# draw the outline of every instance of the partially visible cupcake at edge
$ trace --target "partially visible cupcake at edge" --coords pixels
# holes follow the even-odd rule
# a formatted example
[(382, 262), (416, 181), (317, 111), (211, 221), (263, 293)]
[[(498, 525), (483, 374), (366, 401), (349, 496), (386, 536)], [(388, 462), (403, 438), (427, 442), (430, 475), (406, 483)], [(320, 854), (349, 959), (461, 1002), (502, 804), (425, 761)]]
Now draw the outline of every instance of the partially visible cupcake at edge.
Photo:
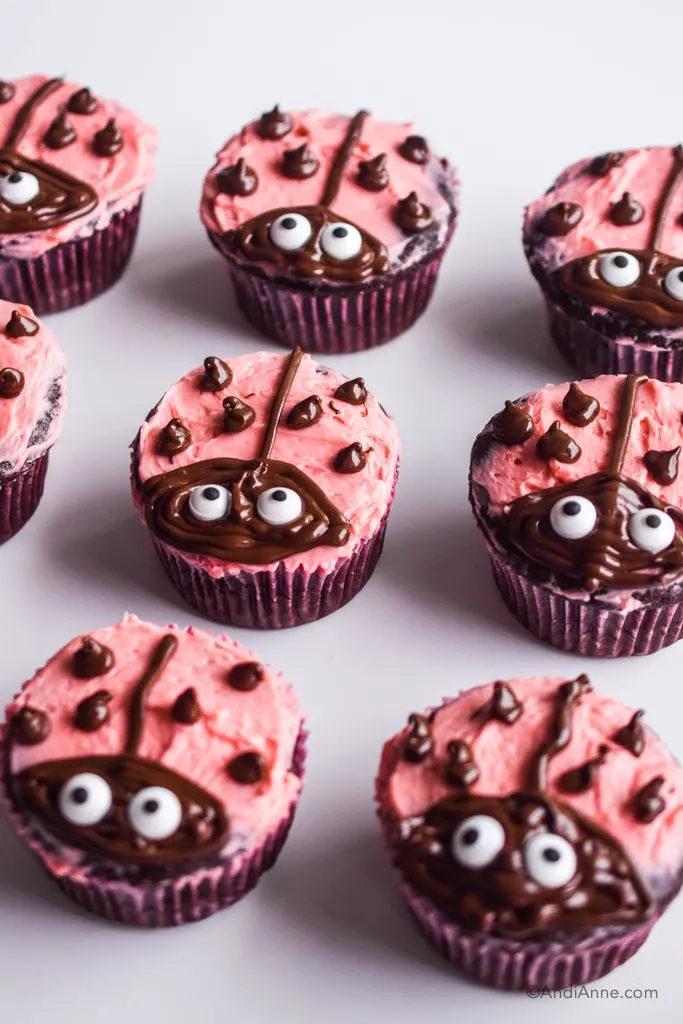
[(683, 381), (683, 147), (679, 145), (611, 152), (575, 163), (565, 170), (546, 194), (528, 206), (524, 221), (524, 246), (529, 263), (545, 297), (553, 340), (582, 377), (606, 373), (643, 372), (667, 381)]
[(6, 541), (16, 533), (35, 512), (42, 495), (50, 450), (59, 437), (66, 404), (66, 363), (64, 354), (51, 331), (43, 326), (29, 307), (0, 300), (0, 543)]
[(470, 472), (470, 500), (491, 559), (494, 576), (503, 599), (522, 624), (538, 636), (563, 649), (603, 657), (651, 653), (677, 641), (683, 633), (683, 469), (680, 465), (683, 384), (666, 383), (633, 374), (548, 386), (503, 407), (478, 435), (473, 447)]
[(593, 982), (632, 957), (679, 891), (683, 877), (683, 771), (648, 725), (643, 713), (593, 691), (586, 675), (574, 679), (546, 678), (514, 679), (476, 687), (430, 711), (411, 715), (407, 726), (385, 744), (377, 781), (377, 798), (383, 831), (405, 901), (423, 935), (448, 960), (482, 984), (507, 989), (557, 989)]
[(291, 347), (299, 343), (304, 350), (329, 353), (362, 350), (385, 342), (406, 331), (423, 312), (433, 292), (440, 265), (455, 227), (457, 211), (457, 178), (449, 162), (432, 152), (429, 144), (409, 123), (395, 124), (378, 121), (363, 109), (351, 117), (319, 109), (290, 113), (276, 107), (248, 125), (226, 143), (204, 182), (200, 216), (214, 245), (228, 261), (240, 307), (248, 319), (271, 339)]
[(296, 349), (290, 354), (259, 352), (225, 361), (212, 355), (170, 388), (142, 425), (132, 447), (131, 481), (134, 502), (147, 526), (163, 566), (179, 593), (194, 607), (216, 621), (247, 627), (279, 628), (313, 621), (339, 609), (358, 593), (372, 575), (381, 552), (398, 474), (400, 444), (397, 427), (361, 378), (348, 379)]
[(36, 75), (14, 81), (0, 81), (0, 298), (30, 305), (38, 313), (61, 311), (87, 302), (114, 284), (125, 270), (135, 242), (144, 191), (153, 180), (157, 133), (130, 110), (83, 87), (63, 79)]
[(305, 733), (301, 709), (290, 685), (229, 637), (143, 622), (128, 614), (121, 622), (74, 639), (54, 655), (9, 704), (2, 733), (4, 785), (15, 829), (64, 893), (94, 914), (125, 924), (149, 927), (176, 925), (199, 920), (241, 899), (274, 863), (286, 839), (301, 792), (305, 755)]

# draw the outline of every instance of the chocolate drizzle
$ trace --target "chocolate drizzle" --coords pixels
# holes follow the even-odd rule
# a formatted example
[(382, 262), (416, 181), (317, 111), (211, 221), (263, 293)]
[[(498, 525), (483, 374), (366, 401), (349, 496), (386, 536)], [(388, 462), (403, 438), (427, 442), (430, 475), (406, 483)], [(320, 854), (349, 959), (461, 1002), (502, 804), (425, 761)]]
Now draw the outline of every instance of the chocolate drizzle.
[(247, 752), (233, 758), (227, 765), (227, 771), (234, 781), (242, 785), (257, 785), (264, 777), (266, 768), (265, 763), (261, 755), (256, 752)]
[(89, 88), (85, 87), (74, 92), (69, 99), (67, 104), (67, 108), (70, 113), (82, 116), (91, 115), (97, 110), (99, 105), (97, 100)]
[(396, 205), (395, 218), (397, 223), (402, 230), (408, 233), (418, 233), (429, 227), (433, 222), (432, 214), (430, 207), (420, 201), (415, 190), (406, 197), (398, 201)]
[(552, 733), (548, 741), (539, 750), (532, 764), (531, 779), (532, 790), (543, 791), (547, 789), (547, 773), (550, 760), (567, 747), (571, 741), (572, 731), (572, 717), (573, 711), (583, 695), (591, 690), (590, 682), (586, 674), (581, 674), (576, 679), (563, 683), (560, 687), (558, 693), (558, 705)]
[(255, 416), (255, 410), (249, 405), (236, 396), (229, 396), (224, 399), (223, 404), (223, 421), (222, 428), (224, 433), (231, 434), (239, 433), (246, 429), (254, 422)]
[(354, 148), (360, 140), (365, 122), (368, 116), (368, 112), (360, 109), (351, 120), (344, 139), (336, 154), (333, 162), (330, 168), (325, 186), (320, 202), (321, 207), (331, 207), (337, 197), (341, 185), (342, 177)]
[(369, 191), (378, 192), (386, 188), (389, 183), (389, 176), (387, 168), (387, 159), (386, 154), (382, 153), (373, 158), (359, 162), (358, 169), (358, 184), (363, 188)]
[(28, 98), (16, 115), (4, 144), (7, 149), (16, 149), (25, 134), (33, 114), (42, 101), (62, 85), (63, 78), (52, 78), (42, 83)]
[(514, 402), (507, 400), (502, 411), (493, 418), (492, 425), (494, 438), (499, 442), (507, 446), (522, 444), (531, 437), (534, 431), (533, 422), (530, 415)]
[(547, 235), (553, 237), (561, 237), (566, 235), (577, 226), (583, 216), (583, 211), (581, 206), (573, 202), (565, 201), (556, 204), (548, 209), (543, 216), (540, 226), (542, 231)]
[(317, 422), (323, 414), (323, 407), (321, 398), (316, 395), (312, 395), (297, 403), (289, 412), (286, 419), (286, 424), (288, 428), (295, 430), (304, 429), (311, 426)]
[(636, 793), (633, 803), (633, 812), (637, 820), (644, 824), (648, 824), (655, 820), (664, 810), (666, 806), (665, 800), (659, 793), (665, 781), (663, 776), (657, 776), (644, 786)]
[(190, 725), (195, 724), (201, 718), (201, 709), (195, 689), (191, 687), (182, 692), (176, 699), (171, 709), (171, 715), (174, 720), (180, 724)]
[(172, 457), (184, 451), (191, 444), (191, 434), (189, 429), (179, 418), (172, 418), (160, 433), (158, 448), (159, 453)]
[(39, 332), (39, 324), (34, 320), (15, 309), (12, 313), (9, 320), (5, 326), (5, 332), (8, 337), (15, 339), (28, 336), (32, 336)]
[(399, 147), (399, 152), (402, 157), (410, 162), (420, 165), (426, 164), (429, 160), (430, 152), (427, 141), (424, 137), (413, 135), (406, 138)]
[(109, 704), (113, 698), (111, 693), (106, 690), (99, 690), (78, 704), (74, 718), (74, 724), (80, 731), (93, 732), (102, 727), (109, 719), (110, 715)]
[(665, 451), (650, 450), (645, 453), (643, 460), (650, 476), (657, 482), (664, 485), (669, 485), (675, 481), (678, 474), (681, 445), (671, 450)]
[(459, 739), (448, 742), (446, 750), (447, 760), (444, 771), (446, 781), (451, 785), (463, 788), (467, 788), (475, 783), (479, 776), (479, 771), (474, 761), (471, 749), (466, 741)]
[(574, 439), (562, 429), (560, 421), (558, 420), (553, 422), (546, 432), (538, 440), (536, 446), (536, 453), (539, 458), (545, 461), (552, 459), (562, 463), (572, 463), (577, 461), (581, 455), (581, 449)]
[(597, 399), (583, 392), (577, 383), (573, 382), (569, 385), (569, 389), (564, 397), (562, 407), (565, 418), (573, 425), (577, 427), (584, 427), (591, 423), (600, 412), (600, 404)]
[(334, 394), (334, 398), (340, 401), (353, 405), (363, 405), (367, 400), (368, 394), (363, 377), (359, 377), (345, 381), (338, 386)]
[(232, 372), (229, 366), (222, 360), (214, 356), (210, 356), (204, 359), (204, 377), (202, 381), (202, 387), (207, 390), (217, 392), (226, 388), (232, 382)]
[(48, 715), (43, 711), (27, 705), (14, 713), (9, 722), (9, 734), (12, 741), (21, 745), (37, 745), (46, 739), (50, 731), (50, 721)]
[(596, 757), (589, 760), (576, 768), (566, 771), (559, 779), (559, 787), (567, 793), (578, 793), (585, 792), (594, 784), (597, 771), (605, 762), (608, 752), (608, 747), (604, 744), (599, 747)]
[(408, 721), (410, 729), (403, 747), (403, 758), (412, 763), (420, 763), (433, 751), (433, 742), (430, 719), (426, 716), (419, 714), (410, 714)]
[(239, 158), (236, 164), (228, 166), (219, 171), (216, 177), (216, 182), (220, 191), (231, 196), (247, 196), (255, 192), (258, 186), (258, 177), (254, 169), (248, 166), (243, 158)]
[(68, 118), (66, 108), (62, 107), (48, 128), (43, 137), (43, 143), (53, 149), (61, 149), (71, 144), (76, 140), (77, 136), (74, 126)]
[(642, 722), (644, 714), (644, 710), (637, 710), (633, 715), (627, 724), (622, 727), (614, 734), (613, 741), (626, 749), (636, 757), (640, 756), (645, 746), (645, 733)]
[(319, 168), (320, 162), (317, 156), (305, 142), (300, 146), (292, 150), (284, 151), (283, 156), (281, 170), (286, 177), (294, 179), (306, 179), (313, 176)]
[(596, 177), (604, 177), (614, 168), (623, 165), (625, 158), (624, 152), (611, 152), (595, 157), (587, 167), (587, 173)]
[(105, 645), (101, 644), (92, 637), (86, 636), (81, 640), (81, 645), (74, 653), (71, 660), (71, 671), (74, 676), (83, 680), (87, 680), (101, 676), (110, 671), (115, 663), (113, 651)]
[(22, 372), (14, 368), (7, 367), (0, 370), (0, 398), (7, 399), (15, 398), (22, 392), (25, 382), (24, 376)]
[(628, 191), (625, 191), (620, 200), (612, 205), (610, 209), (609, 216), (612, 223), (617, 226), (630, 226), (638, 223), (644, 218), (644, 209), (641, 203), (634, 199)]
[(365, 468), (367, 461), (366, 455), (360, 442), (354, 442), (349, 445), (338, 452), (334, 460), (334, 468), (338, 473), (349, 474), (360, 472)]
[(279, 106), (275, 105), (271, 111), (262, 114), (259, 122), (258, 129), (259, 133), (263, 139), (275, 141), (281, 139), (291, 131), (293, 126), (293, 121), (291, 115), (285, 112), (280, 111)]
[(256, 688), (263, 680), (265, 675), (265, 670), (262, 664), (255, 662), (239, 662), (230, 669), (227, 679), (229, 686), (234, 689), (241, 692), (250, 692)]
[(100, 130), (95, 133), (92, 146), (93, 150), (98, 156), (105, 157), (113, 157), (123, 148), (124, 142), (122, 134), (114, 118), (110, 118), (106, 125)]

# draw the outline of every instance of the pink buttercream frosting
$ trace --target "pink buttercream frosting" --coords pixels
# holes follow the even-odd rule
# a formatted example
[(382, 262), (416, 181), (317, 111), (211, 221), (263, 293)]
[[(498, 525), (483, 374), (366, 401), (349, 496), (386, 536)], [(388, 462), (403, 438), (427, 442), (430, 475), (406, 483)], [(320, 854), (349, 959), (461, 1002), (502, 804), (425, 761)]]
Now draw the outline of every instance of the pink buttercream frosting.
[[(336, 388), (347, 379), (335, 370), (320, 367), (308, 354), (303, 356), (285, 405), (271, 457), (295, 465), (317, 484), (352, 526), (350, 540), (342, 547), (322, 546), (284, 558), (282, 562), (290, 571), (301, 565), (310, 572), (320, 568), (330, 569), (358, 545), (375, 534), (389, 506), (395, 482), (400, 449), (399, 435), (394, 422), (371, 394), (364, 405), (356, 406), (333, 398)], [(203, 389), (204, 369), (198, 366), (170, 388), (139, 432), (137, 474), (141, 484), (152, 477), (201, 460), (226, 457), (250, 460), (258, 457), (270, 408), (289, 356), (265, 351), (228, 360), (234, 378), (227, 389), (214, 393)], [(256, 411), (253, 424), (241, 433), (227, 434), (222, 431), (223, 400), (227, 395), (239, 397)], [(178, 418), (190, 429), (192, 444), (172, 460), (158, 451), (160, 432), (172, 418)], [(287, 413), (295, 404), (314, 394), (323, 400), (324, 415), (313, 425), (299, 431), (286, 426)], [(339, 450), (358, 441), (366, 452), (367, 464), (362, 471), (350, 474), (336, 472), (332, 464)], [(217, 577), (229, 572), (260, 571), (268, 567), (231, 563), (183, 552), (184, 559)], [(134, 464), (133, 493), (136, 504), (142, 510), (142, 498), (136, 482)]]
[[(7, 368), (18, 370), (24, 376), (24, 387), (16, 397), (8, 398), (0, 397), (0, 476), (14, 474), (44, 454), (55, 442), (59, 436), (66, 404), (66, 363), (64, 354), (52, 332), (41, 323), (29, 307), (0, 300), (0, 370)], [(5, 326), (15, 310), (40, 324), (37, 333), (17, 338), (6, 335)], [(39, 440), (29, 445), (37, 425), (45, 423), (45, 430), (39, 429)]]
[[(352, 119), (320, 108), (292, 114), (293, 130), (279, 140), (264, 140), (258, 132), (258, 120), (250, 123), (228, 141), (218, 154), (215, 164), (205, 179), (200, 211), (203, 224), (213, 233), (222, 234), (269, 210), (315, 205), (320, 202), (327, 174)], [(346, 167), (338, 194), (332, 205), (334, 212), (362, 228), (387, 246), (392, 266), (411, 240), (398, 226), (394, 216), (397, 202), (415, 190), (420, 201), (430, 207), (437, 228), (439, 244), (446, 239), (452, 216), (451, 206), (442, 186), (445, 181), (451, 196), (456, 186), (455, 176), (447, 162), (432, 154), (424, 165), (403, 159), (398, 150), (402, 142), (416, 131), (411, 123), (387, 123), (368, 117)], [(231, 196), (221, 192), (217, 184), (217, 174), (224, 168), (235, 164), (240, 157), (257, 173), (259, 185), (250, 196)], [(294, 180), (283, 175), (280, 169), (283, 152), (307, 144), (320, 160), (320, 167), (313, 176), (303, 180)], [(377, 193), (363, 188), (357, 183), (358, 163), (386, 153), (389, 184)], [(422, 256), (419, 245), (415, 249), (415, 259)]]
[[(154, 625), (127, 614), (118, 624), (91, 632), (90, 636), (113, 651), (116, 664), (105, 675), (89, 680), (77, 679), (70, 670), (71, 659), (82, 641), (78, 637), (61, 649), (25, 686), (7, 708), (8, 717), (27, 705), (49, 714), (51, 726), (47, 739), (33, 746), (9, 746), (9, 777), (29, 767), (55, 759), (116, 754), (123, 752), (131, 691), (146, 668), (157, 642), (169, 633), (177, 638), (179, 646), (150, 690), (146, 699), (143, 734), (137, 755), (156, 762), (192, 780), (223, 804), (231, 826), (224, 854), (257, 848), (279, 822), (287, 817), (301, 789), (301, 779), (291, 771), (292, 758), (304, 718), (293, 690), (277, 673), (265, 666), (261, 682), (250, 692), (237, 691), (227, 684), (227, 672), (237, 663), (256, 660), (253, 654), (225, 635), (215, 637), (198, 629)], [(95, 732), (84, 732), (74, 727), (73, 718), (78, 703), (103, 687), (112, 694), (109, 720)], [(245, 752), (259, 752), (267, 767), (264, 779), (256, 785), (239, 785), (225, 770), (231, 758)], [(177, 697), (189, 687), (194, 687), (203, 714), (194, 725), (177, 724), (169, 712)]]
[[(53, 149), (44, 144), (43, 137), (60, 110), (81, 86), (65, 81), (37, 107), (18, 146), (18, 152), (24, 157), (50, 164), (93, 187), (99, 199), (97, 206), (87, 214), (52, 228), (20, 234), (0, 235), (0, 255), (22, 258), (36, 257), (64, 242), (89, 236), (95, 231), (105, 228), (116, 213), (133, 208), (144, 189), (154, 180), (154, 158), (157, 146), (157, 132), (142, 121), (138, 116), (116, 102), (97, 96), (98, 108), (90, 115), (67, 114), (77, 134), (76, 140), (63, 148)], [(0, 105), (0, 147), (4, 143), (16, 115), (28, 98), (48, 77), (43, 75), (35, 75), (14, 81), (15, 93), (11, 101)], [(94, 137), (113, 117), (123, 137), (123, 148), (112, 157), (96, 155), (92, 147)]]
[[(613, 835), (621, 844), (645, 882), (658, 891), (679, 875), (683, 861), (683, 771), (653, 732), (645, 728), (645, 746), (639, 758), (613, 740), (614, 733), (629, 721), (634, 710), (593, 691), (585, 694), (572, 714), (572, 737), (568, 746), (549, 762), (547, 792)], [(531, 760), (552, 733), (557, 709), (557, 690), (564, 680), (557, 678), (523, 678), (507, 682), (524, 709), (513, 725), (472, 715), (493, 698), (493, 684), (476, 687), (445, 703), (435, 712), (431, 726), (434, 753), (417, 765), (402, 758), (401, 751), (407, 728), (385, 745), (381, 775), (387, 776), (386, 797), (389, 812), (399, 819), (409, 819), (425, 813), (431, 806), (454, 791), (443, 779), (447, 742), (462, 739), (470, 746), (480, 776), (470, 789), (473, 794), (504, 797), (526, 789)], [(597, 756), (601, 743), (609, 746), (605, 762), (596, 773), (594, 783), (584, 792), (571, 794), (558, 789), (559, 776)], [(666, 779), (660, 791), (666, 809), (650, 823), (641, 823), (633, 814), (632, 801), (639, 790), (660, 774)]]

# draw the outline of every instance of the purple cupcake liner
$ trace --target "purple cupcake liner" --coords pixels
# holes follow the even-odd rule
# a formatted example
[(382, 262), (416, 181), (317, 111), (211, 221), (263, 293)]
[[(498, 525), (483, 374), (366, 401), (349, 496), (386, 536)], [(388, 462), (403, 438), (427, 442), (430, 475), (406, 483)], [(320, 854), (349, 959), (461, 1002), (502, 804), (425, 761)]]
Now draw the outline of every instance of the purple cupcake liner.
[(671, 349), (649, 345), (623, 337), (617, 339), (609, 338), (588, 324), (569, 315), (551, 300), (546, 297), (546, 303), (550, 333), (559, 351), (578, 371), (582, 377), (594, 377), (604, 374), (642, 373), (662, 381), (683, 382), (683, 348)]
[(27, 259), (0, 256), (0, 299), (30, 306), (36, 314), (57, 312), (83, 304), (111, 287), (121, 276), (132, 253), (137, 233), (142, 201), (142, 196), (133, 208), (114, 215), (107, 226), (87, 237), (63, 243), (39, 256)]
[(43, 491), (49, 456), (47, 452), (13, 477), (0, 480), (0, 545), (8, 540), (21, 529), (34, 513), (40, 501)]

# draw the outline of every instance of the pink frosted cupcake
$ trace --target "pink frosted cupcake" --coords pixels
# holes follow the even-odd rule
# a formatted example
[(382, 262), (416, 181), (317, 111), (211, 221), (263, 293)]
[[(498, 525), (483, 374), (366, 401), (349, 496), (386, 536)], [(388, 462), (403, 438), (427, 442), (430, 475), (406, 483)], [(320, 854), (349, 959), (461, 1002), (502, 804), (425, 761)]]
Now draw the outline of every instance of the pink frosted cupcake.
[(361, 377), (350, 380), (296, 350), (288, 356), (262, 352), (225, 361), (211, 356), (172, 387), (149, 415), (132, 446), (132, 487), (134, 500), (149, 529), (163, 565), (180, 594), (200, 612), (218, 621), (245, 627), (280, 628), (312, 621), (335, 611), (355, 596), (371, 576), (380, 554), (398, 472), (399, 440), (394, 422), (368, 392)]
[(240, 308), (252, 323), (275, 341), (310, 351), (332, 353), (362, 350), (386, 342), (409, 328), (423, 312), (431, 296), (440, 265), (454, 229), (456, 217), (456, 178), (449, 162), (432, 154), (426, 139), (413, 133), (413, 125), (381, 123), (362, 110), (352, 118), (317, 109), (289, 115), (275, 107), (226, 143), (205, 180), (200, 215), (213, 243), (229, 262)]
[(193, 629), (156, 626), (127, 615), (120, 623), (68, 643), (24, 687), (8, 708), (4, 732), (4, 782), (14, 825), (60, 888), (85, 908), (111, 920), (148, 927), (180, 924), (202, 919), (242, 898), (274, 863), (287, 837), (301, 790), (304, 758), (303, 716), (291, 687), (234, 641)]
[(635, 711), (592, 691), (587, 677), (575, 679), (519, 679), (478, 687), (424, 715), (411, 715), (408, 726), (385, 744), (377, 784), (379, 815), (405, 900), (423, 934), (446, 958), (483, 984), (505, 989), (560, 988), (593, 982), (630, 958), (645, 940), (655, 922), (678, 892), (683, 878), (683, 771)]
[(84, 303), (110, 287), (121, 276), (134, 246), (143, 192), (153, 179), (156, 133), (130, 111), (64, 79), (34, 76), (11, 82), (0, 82), (0, 298), (30, 305), (38, 313), (59, 311)]
[(476, 438), (471, 458), (470, 498), (477, 522), (487, 543), (497, 585), (508, 607), (531, 632), (565, 650), (606, 657), (650, 653), (677, 641), (683, 633), (683, 476), (679, 474), (683, 385), (653, 380), (632, 374), (546, 387), (514, 403), (508, 402)]
[(15, 534), (33, 514), (41, 498), (50, 450), (59, 437), (66, 403), (66, 365), (64, 355), (53, 334), (38, 321), (29, 307), (0, 300), (0, 544)]
[(607, 373), (641, 372), (668, 381), (683, 381), (683, 224), (680, 213), (683, 200), (683, 147), (677, 145), (608, 153), (590, 160), (583, 160), (566, 169), (547, 193), (527, 208), (524, 224), (524, 244), (530, 266), (546, 297), (551, 333), (559, 348), (584, 377)]

